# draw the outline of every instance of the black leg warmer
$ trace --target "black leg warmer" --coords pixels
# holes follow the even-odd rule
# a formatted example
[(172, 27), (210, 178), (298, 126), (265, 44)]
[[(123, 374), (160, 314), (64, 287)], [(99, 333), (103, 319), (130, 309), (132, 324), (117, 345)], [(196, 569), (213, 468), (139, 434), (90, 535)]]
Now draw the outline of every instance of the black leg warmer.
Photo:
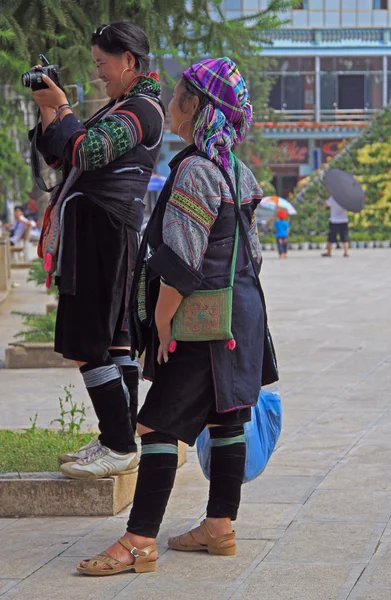
[(89, 364), (82, 366), (80, 370), (99, 421), (100, 434), (99, 438), (102, 444), (119, 453), (128, 453), (138, 451), (135, 442), (133, 429), (131, 423), (129, 409), (121, 376), (118, 368), (110, 357), (102, 364)]
[(155, 538), (158, 533), (171, 492), (175, 478), (178, 460), (178, 441), (173, 437), (156, 432), (151, 432), (141, 436), (142, 448), (135, 494), (127, 527), (127, 531), (141, 536)]
[(138, 406), (139, 367), (137, 361), (132, 361), (130, 357), (130, 352), (126, 350), (111, 350), (109, 351), (113, 361), (119, 368), (122, 373), (124, 383), (127, 388), (129, 394), (128, 399), (130, 413), (133, 430), (136, 431)]
[(210, 428), (211, 444), (210, 486), (207, 510), (207, 517), (214, 518), (225, 518), (236, 519), (241, 497), (241, 488), (243, 480), (246, 456), (246, 447), (244, 437), (244, 425), (218, 426)]

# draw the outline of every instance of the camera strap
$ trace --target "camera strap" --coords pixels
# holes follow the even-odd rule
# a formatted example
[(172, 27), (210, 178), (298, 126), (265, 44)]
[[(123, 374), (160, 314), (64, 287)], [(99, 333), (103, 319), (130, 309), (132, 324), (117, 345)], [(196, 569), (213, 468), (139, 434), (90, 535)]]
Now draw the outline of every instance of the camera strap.
[(33, 177), (37, 185), (41, 190), (49, 193), (53, 191), (57, 186), (62, 184), (66, 180), (63, 180), (50, 188), (48, 188), (44, 180), (41, 175), (40, 168), (40, 164), (38, 151), (37, 147), (38, 125), (39, 120), (40, 116), (40, 112), (38, 109), (37, 120), (37, 125), (35, 129), (31, 143), (30, 152), (30, 157)]

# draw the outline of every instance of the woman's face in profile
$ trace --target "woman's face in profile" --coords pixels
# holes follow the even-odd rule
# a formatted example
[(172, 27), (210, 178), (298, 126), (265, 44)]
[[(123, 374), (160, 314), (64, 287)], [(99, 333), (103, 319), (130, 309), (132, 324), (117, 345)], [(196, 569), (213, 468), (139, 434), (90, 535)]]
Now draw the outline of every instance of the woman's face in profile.
[(186, 89), (182, 79), (180, 79), (177, 84), (174, 90), (172, 99), (168, 107), (168, 111), (171, 116), (171, 120), (170, 129), (172, 133), (179, 135), (187, 141), (191, 142), (194, 126), (194, 118), (199, 108), (199, 101), (198, 97), (189, 95)]
[(186, 116), (181, 110), (180, 101), (181, 96), (184, 91), (184, 87), (181, 79), (176, 85), (174, 89), (173, 96), (168, 106), (168, 111), (171, 117), (170, 129), (173, 134), (178, 134), (178, 130), (182, 122), (185, 120)]
[[(134, 65), (134, 57), (128, 52), (118, 56), (106, 53), (95, 44), (91, 50), (93, 60), (97, 68), (98, 76), (104, 83), (107, 96), (113, 99), (119, 99), (123, 94), (124, 90), (130, 83), (135, 76), (133, 71)], [(129, 57), (133, 57), (133, 65), (129, 63)], [(131, 70), (124, 71), (129, 66)]]

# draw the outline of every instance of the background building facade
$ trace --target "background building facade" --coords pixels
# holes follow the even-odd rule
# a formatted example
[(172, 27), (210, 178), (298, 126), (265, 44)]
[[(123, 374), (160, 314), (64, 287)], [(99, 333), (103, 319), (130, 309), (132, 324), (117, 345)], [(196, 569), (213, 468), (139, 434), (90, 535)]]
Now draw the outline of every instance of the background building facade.
[[(274, 85), (264, 115), (255, 115), (257, 126), (263, 129), (266, 137), (275, 139), (279, 150), (273, 169), (275, 186), (279, 194), (286, 197), (294, 188), (299, 179), (308, 175), (336, 153), (342, 140), (354, 137), (367, 126), (374, 113), (387, 105), (391, 98), (391, 0), (303, 0), (301, 7), (280, 15), (282, 19), (289, 19), (290, 23), (276, 31), (266, 32), (265, 38), (269, 43), (263, 49), (262, 54), (273, 59), (273, 67), (266, 73), (259, 75), (273, 77)], [(223, 0), (222, 9), (228, 18), (248, 16), (266, 8), (268, 0)], [(161, 158), (166, 163), (181, 146), (177, 137), (167, 134)], [(166, 167), (161, 163), (162, 173), (167, 174)]]

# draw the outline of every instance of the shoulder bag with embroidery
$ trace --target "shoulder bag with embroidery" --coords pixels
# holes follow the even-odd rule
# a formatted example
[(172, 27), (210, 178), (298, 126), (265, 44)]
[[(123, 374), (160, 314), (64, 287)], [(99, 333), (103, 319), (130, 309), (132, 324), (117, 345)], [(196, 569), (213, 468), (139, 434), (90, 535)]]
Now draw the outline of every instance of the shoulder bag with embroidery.
[[(232, 256), (229, 287), (211, 290), (197, 290), (188, 297), (183, 299), (172, 321), (172, 339), (176, 341), (200, 341), (227, 340), (227, 348), (233, 350), (236, 345), (232, 332), (232, 312), (233, 290), (238, 251), (239, 233), (239, 222), (237, 217), (234, 243)], [(240, 164), (234, 157), (234, 167), (236, 182), (236, 193), (229, 179), (234, 202), (240, 211), (241, 198), (240, 187)], [(228, 177), (226, 173), (222, 171), (224, 176)]]

